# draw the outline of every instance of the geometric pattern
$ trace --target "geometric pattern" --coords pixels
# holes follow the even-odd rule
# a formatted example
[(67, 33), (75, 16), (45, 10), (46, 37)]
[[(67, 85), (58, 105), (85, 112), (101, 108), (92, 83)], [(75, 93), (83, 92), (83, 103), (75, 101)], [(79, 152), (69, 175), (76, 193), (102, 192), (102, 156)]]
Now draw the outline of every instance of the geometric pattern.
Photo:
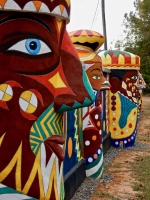
[(63, 124), (62, 117), (63, 113), (56, 112), (55, 113), (54, 108), (52, 103), (42, 114), (36, 121), (32, 126), (31, 130), (30, 131), (30, 144), (31, 148), (35, 155), (37, 155), (38, 152), (42, 142), (49, 137), (56, 134), (61, 135), (62, 135)]
[(75, 119), (76, 119), (75, 122), (74, 126), (75, 130), (75, 134), (74, 138), (75, 142), (76, 140), (75, 151), (77, 155), (77, 158), (76, 158), (78, 161), (79, 162), (82, 158), (81, 150), (80, 145), (79, 141), (80, 143), (78, 130), (79, 123), (78, 125), (78, 121), (77, 117), (78, 119), (77, 113), (78, 115), (78, 110), (76, 109), (74, 113)]
[[(21, 4), (19, 4), (18, 0), (0, 0), (0, 9), (5, 10), (11, 11), (14, 10), (24, 12), (31, 12), (46, 13), (46, 14), (55, 16), (56, 14), (56, 18), (58, 16), (60, 20), (67, 20), (68, 23), (69, 21), (70, 4), (70, 0), (64, 0), (62, 2), (64, 1), (64, 3), (63, 5), (58, 3), (60, 3), (60, 1), (56, 2), (58, 1), (55, 0), (55, 4), (50, 3), (50, 1), (44, 2), (44, 3), (41, 1), (32, 1), (26, 0), (25, 6), (21, 7)], [(65, 5), (65, 3), (66, 1), (67, 5)], [(53, 4), (54, 5), (56, 6), (54, 8)]]
[(53, 86), (55, 88), (67, 88), (67, 87), (63, 81), (62, 80), (58, 71), (53, 77), (48, 80)]
[(19, 104), (22, 110), (27, 113), (31, 113), (35, 112), (35, 109), (36, 111), (38, 105), (38, 101), (37, 98), (33, 92), (29, 91), (26, 91), (22, 93), (19, 99)]
[(0, 100), (5, 102), (11, 100), (13, 96), (13, 91), (10, 85), (6, 84), (1, 84), (0, 87)]
[[(84, 30), (78, 30), (70, 32), (69, 35), (74, 45), (76, 46), (76, 43), (81, 45), (82, 47), (84, 46), (85, 48), (85, 46), (90, 47), (87, 49), (91, 49), (90, 48), (94, 51), (98, 50), (103, 44), (105, 40), (105, 37), (99, 33), (91, 30), (82, 29)], [(94, 44), (95, 45), (90, 45), (90, 44)], [(82, 58), (79, 55), (80, 59)], [(86, 45), (83, 44), (86, 43)], [(89, 46), (88, 45), (89, 42)]]
[(122, 130), (126, 125), (127, 123), (127, 119), (132, 110), (137, 107), (134, 103), (130, 101), (127, 97), (123, 96), (118, 92), (121, 104), (121, 115), (119, 119), (119, 125)]
[[(97, 178), (101, 177), (101, 176), (103, 172), (103, 153), (101, 148), (99, 148), (96, 153), (98, 156), (95, 160), (94, 156), (92, 156), (88, 158), (84, 159), (86, 160), (86, 176), (89, 177), (96, 179)], [(90, 164), (89, 161), (91, 158), (92, 160), (92, 161)]]
[(113, 50), (105, 50), (107, 51), (103, 51), (98, 55), (100, 55), (102, 59), (103, 67), (109, 69), (125, 69), (136, 70), (140, 70), (140, 58), (139, 56), (125, 51)]

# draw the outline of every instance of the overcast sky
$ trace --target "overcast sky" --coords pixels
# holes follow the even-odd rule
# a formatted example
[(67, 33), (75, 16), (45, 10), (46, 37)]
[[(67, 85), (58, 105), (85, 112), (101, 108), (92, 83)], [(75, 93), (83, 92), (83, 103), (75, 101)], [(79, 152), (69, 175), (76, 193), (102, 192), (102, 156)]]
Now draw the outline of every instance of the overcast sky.
[[(70, 22), (67, 26), (67, 28), (68, 32), (80, 29), (87, 29), (94, 30), (102, 34), (103, 34), (102, 21), (101, 4), (101, 0), (75, 0), (71, 0), (71, 18)], [(134, 7), (133, 4), (134, 0), (105, 0), (105, 10), (106, 20), (107, 42), (108, 50), (111, 46), (112, 50), (114, 48), (111, 44), (112, 41), (118, 39), (123, 32), (123, 28), (121, 25), (123, 21), (124, 15), (125, 13), (129, 13), (130, 11), (134, 11)], [(93, 24), (94, 15), (95, 15), (95, 19)], [(97, 4), (98, 8), (96, 13)]]

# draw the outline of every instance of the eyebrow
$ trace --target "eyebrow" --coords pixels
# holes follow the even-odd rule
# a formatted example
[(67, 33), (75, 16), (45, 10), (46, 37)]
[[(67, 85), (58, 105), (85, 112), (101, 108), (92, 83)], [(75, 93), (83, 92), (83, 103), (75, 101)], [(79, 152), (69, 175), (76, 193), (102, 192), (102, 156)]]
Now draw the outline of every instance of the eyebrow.
[(43, 26), (52, 34), (52, 31), (50, 27), (44, 22), (38, 18), (31, 16), (27, 15), (23, 15), (23, 14), (20, 16), (16, 14), (14, 15), (12, 15), (1, 20), (0, 21), (0, 25), (6, 22), (18, 19), (29, 19), (35, 21), (39, 23)]
[(101, 70), (97, 68), (92, 70), (91, 71), (91, 72), (95, 70), (101, 71)]

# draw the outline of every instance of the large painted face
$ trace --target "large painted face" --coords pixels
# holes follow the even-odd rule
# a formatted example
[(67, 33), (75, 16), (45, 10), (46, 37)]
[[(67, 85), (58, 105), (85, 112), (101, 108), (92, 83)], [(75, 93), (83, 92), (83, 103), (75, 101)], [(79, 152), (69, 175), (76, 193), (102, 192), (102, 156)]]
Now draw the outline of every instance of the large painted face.
[(1, 175), (0, 179), (1, 183), (25, 194), (41, 199), (55, 199), (54, 197), (50, 198), (50, 194), (54, 195), (58, 194), (52, 185), (53, 181), (56, 177), (60, 184), (62, 174), (58, 173), (62, 171), (60, 163), (63, 159), (63, 149), (60, 147), (64, 142), (62, 130), (62, 114), (55, 111), (63, 111), (84, 106), (90, 105), (94, 97), (92, 90), (82, 70), (82, 67), (72, 43), (65, 29), (66, 25), (64, 21), (60, 22), (56, 21), (55, 17), (37, 14), (2, 12), (0, 15), (0, 72), (0, 140), (0, 169)]

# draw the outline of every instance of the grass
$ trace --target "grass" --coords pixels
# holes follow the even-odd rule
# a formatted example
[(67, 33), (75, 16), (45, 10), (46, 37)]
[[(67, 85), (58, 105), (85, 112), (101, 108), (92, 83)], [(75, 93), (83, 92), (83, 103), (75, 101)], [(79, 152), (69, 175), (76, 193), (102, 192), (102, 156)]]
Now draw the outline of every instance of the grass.
[(113, 196), (108, 193), (104, 192), (95, 192), (94, 195), (100, 198), (109, 198), (111, 200), (122, 200), (119, 198), (117, 198)]
[[(140, 155), (131, 166), (133, 174), (135, 178), (135, 179), (139, 182), (134, 184), (133, 188), (135, 191), (139, 191), (142, 192), (142, 195), (140, 194), (137, 195), (137, 199), (142, 199), (149, 200), (150, 198), (150, 156), (145, 156), (141, 158), (143, 159), (141, 159)], [(139, 161), (140, 159), (140, 163)]]
[[(138, 182), (134, 183), (133, 188), (135, 191), (139, 191), (139, 193), (136, 198), (138, 199), (136, 200), (150, 200), (150, 156), (148, 155), (150, 151), (150, 150), (146, 150), (148, 151), (145, 151), (145, 156), (140, 157), (140, 156), (135, 159), (134, 163), (131, 164), (132, 173), (134, 177)], [(138, 135), (137, 139), (139, 142), (142, 141), (150, 142), (150, 124), (146, 124), (148, 125), (145, 125), (145, 132), (143, 132), (143, 134)], [(143, 108), (144, 112), (142, 112), (140, 113), (140, 117), (144, 119), (150, 119), (150, 109), (149, 104), (146, 104)], [(144, 123), (144, 120), (143, 121)]]

